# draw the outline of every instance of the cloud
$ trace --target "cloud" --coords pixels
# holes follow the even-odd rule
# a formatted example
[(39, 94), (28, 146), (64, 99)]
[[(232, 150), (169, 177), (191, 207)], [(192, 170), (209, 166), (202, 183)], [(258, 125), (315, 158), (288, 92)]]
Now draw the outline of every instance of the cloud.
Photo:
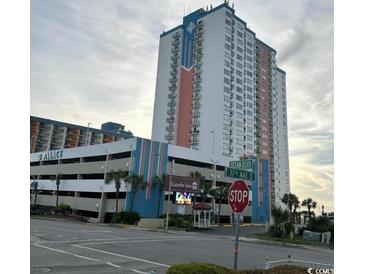
[[(208, 5), (218, 6), (222, 1), (171, 0), (157, 1), (67, 1), (55, 0), (51, 1), (33, 0), (31, 4), (31, 114), (67, 122), (86, 125), (91, 121), (93, 127), (99, 127), (102, 122), (111, 121), (122, 123), (136, 135), (149, 138), (151, 133), (153, 107), (157, 66), (159, 36), (162, 32), (182, 23), (182, 15)], [(260, 0), (235, 1), (236, 14), (246, 22), (259, 38), (277, 50), (277, 65), (287, 72), (287, 90), (291, 189), (303, 199), (311, 196), (329, 208), (333, 207), (333, 2), (312, 0), (299, 1), (281, 0), (272, 1)]]

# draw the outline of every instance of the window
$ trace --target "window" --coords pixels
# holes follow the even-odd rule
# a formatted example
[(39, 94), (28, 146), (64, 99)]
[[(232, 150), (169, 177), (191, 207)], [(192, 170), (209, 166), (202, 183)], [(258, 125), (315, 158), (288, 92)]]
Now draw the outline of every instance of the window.
[(230, 45), (226, 43), (225, 44), (225, 49), (230, 50)]
[(228, 114), (224, 114), (223, 116), (223, 120), (228, 121), (230, 120), (230, 118)]
[(242, 101), (242, 96), (236, 95), (236, 100), (241, 101)]
[(253, 77), (252, 72), (248, 71), (246, 71), (246, 74), (250, 77), (252, 78)]
[(243, 91), (241, 87), (236, 87), (236, 91), (240, 93), (244, 92)]
[(225, 35), (225, 40), (228, 42), (232, 41), (231, 40), (231, 38), (227, 35)]
[(246, 47), (246, 52), (251, 55), (253, 54), (251, 49), (247, 48)]
[(251, 86), (246, 86), (246, 89), (247, 91), (252, 93), (252, 91), (253, 91)]
[(242, 130), (236, 129), (236, 135), (238, 136), (242, 136)]
[(224, 83), (229, 84), (230, 84), (230, 79), (225, 77), (224, 78)]
[(241, 127), (242, 127), (242, 122), (237, 120), (236, 121), (236, 126)]
[(229, 112), (230, 110), (230, 109), (229, 105), (225, 105), (224, 103), (224, 110)]
[(231, 56), (229, 52), (225, 51), (225, 56), (226, 58), (230, 58)]
[(240, 119), (242, 119), (242, 113), (237, 111), (236, 112), (236, 117)]
[(252, 57), (251, 57), (247, 55), (246, 57), (247, 61), (252, 62), (253, 61)]
[(248, 110), (246, 112), (247, 115), (252, 117), (252, 111)]
[(241, 71), (237, 70), (236, 72), (236, 76), (237, 75), (241, 77), (243, 77), (243, 73)]
[(242, 145), (242, 140), (240, 138), (236, 138), (236, 142), (238, 145)]
[(224, 96), (224, 101), (229, 103), (230, 101), (230, 97), (225, 95)]
[[(238, 54), (237, 53), (236, 57), (238, 60), (243, 61), (243, 59), (242, 55)], [(251, 60), (252, 60), (252, 59), (251, 58)]]
[(252, 100), (253, 99), (252, 96), (253, 95), (247, 94), (246, 98), (249, 100)]
[(230, 18), (232, 17), (232, 14), (230, 12), (226, 11), (225, 10), (225, 15)]
[(230, 20), (226, 18), (225, 21), (225, 22), (227, 25), (231, 25), (231, 21)]
[(247, 126), (247, 132), (253, 133), (251, 132), (253, 132), (253, 128), (249, 126)]
[(243, 69), (243, 67), (242, 63), (237, 62), (236, 64), (238, 68)]
[(247, 107), (248, 107), (252, 109), (252, 107), (253, 107), (251, 102), (246, 102)]
[(238, 37), (243, 38), (243, 33), (241, 31), (237, 31), (237, 33)]
[(243, 30), (243, 26), (242, 25), (238, 23), (237, 25), (239, 30)]
[(230, 89), (229, 91), (229, 87), (224, 86), (224, 92), (229, 93)]
[(252, 80), (248, 78), (247, 81), (248, 84), (252, 85), (253, 84)]
[(242, 105), (238, 103), (236, 103), (236, 108), (241, 109), (242, 109)]
[(253, 68), (252, 64), (248, 63), (246, 63), (247, 68), (251, 70), (253, 69)]
[(241, 46), (243, 46), (243, 40), (242, 40), (238, 38), (237, 39), (237, 44)]
[(225, 66), (230, 67), (230, 65), (229, 61), (225, 60), (224, 63)]
[(242, 84), (243, 83), (241, 79), (237, 78), (236, 81), (238, 84)]
[(248, 43), (246, 43), (248, 47), (251, 47), (252, 49), (253, 45), (252, 42), (248, 41), (246, 42)]
[(230, 74), (230, 70), (228, 69), (224, 69), (224, 74), (229, 76)]
[(243, 48), (242, 48), (238, 46), (237, 45), (237, 50), (238, 52), (243, 53)]

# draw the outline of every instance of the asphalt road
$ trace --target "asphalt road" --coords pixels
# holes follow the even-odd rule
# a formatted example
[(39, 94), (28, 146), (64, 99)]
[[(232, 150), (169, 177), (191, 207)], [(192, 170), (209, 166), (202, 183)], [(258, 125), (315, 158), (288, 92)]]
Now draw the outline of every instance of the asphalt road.
[[(31, 219), (31, 242), (30, 249), (31, 273), (65, 273), (69, 274), (78, 273), (136, 273), (149, 274), (153, 269), (157, 273), (165, 273), (168, 267), (173, 264), (194, 261), (209, 262), (232, 267), (234, 242), (233, 237), (222, 236), (205, 233), (175, 231), (165, 232), (159, 232), (136, 229), (130, 229), (111, 226), (52, 220)], [(307, 249), (245, 242), (239, 242), (238, 268), (242, 269), (255, 268), (264, 268), (265, 256), (272, 260), (286, 259), (289, 253), (293, 259), (333, 264), (333, 251), (324, 249), (312, 250)]]

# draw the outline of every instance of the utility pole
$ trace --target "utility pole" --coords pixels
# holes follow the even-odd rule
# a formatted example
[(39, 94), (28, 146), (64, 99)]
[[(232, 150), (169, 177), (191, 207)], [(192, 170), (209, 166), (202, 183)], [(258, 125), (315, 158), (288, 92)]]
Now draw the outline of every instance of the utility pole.
[(168, 199), (166, 213), (166, 226), (165, 230), (168, 231), (169, 214), (170, 202), (171, 183), (171, 179), (173, 174), (174, 174), (174, 170), (175, 160), (175, 159), (172, 160), (171, 173), (169, 177), (169, 178)]

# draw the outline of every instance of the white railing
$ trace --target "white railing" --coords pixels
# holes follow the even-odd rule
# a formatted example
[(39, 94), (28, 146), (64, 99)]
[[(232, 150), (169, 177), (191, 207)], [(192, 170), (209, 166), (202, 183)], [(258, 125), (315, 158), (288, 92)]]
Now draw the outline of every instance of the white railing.
[(287, 265), (291, 265), (303, 267), (321, 268), (324, 269), (333, 269), (334, 267), (334, 265), (316, 262), (303, 261), (299, 260), (292, 260), (289, 255), (289, 258), (284, 260), (268, 261), (268, 258), (266, 258), (265, 267), (265, 269), (270, 269), (278, 266)]

